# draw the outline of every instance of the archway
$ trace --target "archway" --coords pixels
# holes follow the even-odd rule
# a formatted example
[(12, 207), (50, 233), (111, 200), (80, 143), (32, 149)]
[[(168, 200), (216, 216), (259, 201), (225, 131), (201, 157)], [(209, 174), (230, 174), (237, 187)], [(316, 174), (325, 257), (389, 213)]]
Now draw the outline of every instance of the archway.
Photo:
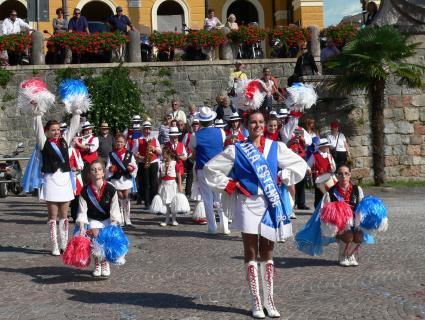
[(11, 10), (16, 10), (19, 18), (23, 19), (27, 19), (27, 12), (26, 3), (25, 3), (21, 1), (11, 0), (5, 0), (7, 1), (0, 2), (0, 21), (4, 20), (5, 18), (9, 17)]
[(81, 5), (80, 10), (81, 8), (81, 14), (86, 17), (88, 21), (99, 21), (103, 22), (107, 20), (110, 16), (114, 14), (115, 10), (115, 6), (111, 3), (107, 3), (104, 1), (87, 1), (86, 3)]
[(179, 32), (183, 32), (183, 24), (189, 25), (189, 9), (184, 0), (157, 0), (154, 4), (152, 8), (152, 29), (163, 32), (166, 31)]
[(237, 21), (240, 25), (241, 23), (247, 24), (251, 22), (257, 22), (260, 27), (265, 27), (265, 23), (264, 10), (261, 4), (258, 0), (226, 0), (222, 10), (222, 21), (227, 21), (227, 17), (232, 13), (236, 15)]
[(259, 23), (259, 17), (258, 12), (254, 5), (250, 2), (245, 0), (237, 0), (231, 4), (227, 10), (227, 18), (231, 13), (235, 14), (237, 19), (237, 23), (240, 25), (246, 25), (253, 22)]

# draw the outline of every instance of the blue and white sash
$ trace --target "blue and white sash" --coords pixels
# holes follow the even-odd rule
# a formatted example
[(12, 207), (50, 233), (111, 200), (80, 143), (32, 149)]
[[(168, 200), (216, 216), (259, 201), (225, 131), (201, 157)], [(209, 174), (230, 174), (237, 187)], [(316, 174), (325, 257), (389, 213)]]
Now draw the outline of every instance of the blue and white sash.
[[(51, 145), (53, 149), (63, 164), (64, 162), (65, 164), (65, 160), (58, 146), (54, 142), (50, 142)], [(70, 171), (70, 177), (72, 188), (75, 193), (76, 190), (76, 184), (75, 177), (72, 171)]]
[(111, 153), (111, 154), (113, 158), (121, 169), (125, 172), (127, 172), (127, 170), (119, 156), (114, 152)]
[(87, 189), (87, 193), (89, 198), (92, 203), (96, 208), (96, 209), (100, 211), (101, 213), (106, 214), (106, 213), (102, 207), (101, 207), (94, 194), (90, 186), (88, 186)]
[(284, 208), (281, 195), (275, 182), (268, 164), (264, 157), (250, 141), (242, 143), (236, 143), (235, 146), (248, 161), (255, 173), (260, 183), (260, 185), (267, 200), (268, 206), (262, 218), (260, 228), (260, 235), (274, 242), (290, 237), (292, 234), (292, 226), (289, 215)]

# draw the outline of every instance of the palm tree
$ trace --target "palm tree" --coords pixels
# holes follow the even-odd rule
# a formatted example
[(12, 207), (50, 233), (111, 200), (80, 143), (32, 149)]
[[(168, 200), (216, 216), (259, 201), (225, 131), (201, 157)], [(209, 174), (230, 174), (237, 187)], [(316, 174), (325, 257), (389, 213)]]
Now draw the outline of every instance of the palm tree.
[(356, 90), (366, 90), (370, 101), (370, 117), (373, 152), (372, 156), (373, 160), (374, 180), (375, 185), (379, 186), (383, 184), (385, 179), (384, 172), (385, 163), (384, 158), (384, 91), (389, 78), (395, 76), (399, 84), (412, 88), (425, 88), (421, 78), (425, 67), (410, 63), (406, 60), (415, 55), (419, 43), (409, 43), (407, 34), (403, 34), (393, 26), (363, 28), (354, 40), (347, 44), (339, 55), (333, 57), (327, 61), (327, 67), (334, 70), (340, 75), (332, 81), (331, 88), (336, 91), (348, 94)]

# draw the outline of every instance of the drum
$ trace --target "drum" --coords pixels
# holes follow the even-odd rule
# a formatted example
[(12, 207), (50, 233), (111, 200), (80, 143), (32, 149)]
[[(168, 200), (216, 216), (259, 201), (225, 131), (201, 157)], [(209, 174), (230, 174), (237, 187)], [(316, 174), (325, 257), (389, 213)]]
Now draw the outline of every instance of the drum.
[(325, 173), (316, 178), (315, 182), (317, 187), (318, 188), (324, 193), (326, 192), (337, 183), (337, 179), (335, 175), (332, 173)]

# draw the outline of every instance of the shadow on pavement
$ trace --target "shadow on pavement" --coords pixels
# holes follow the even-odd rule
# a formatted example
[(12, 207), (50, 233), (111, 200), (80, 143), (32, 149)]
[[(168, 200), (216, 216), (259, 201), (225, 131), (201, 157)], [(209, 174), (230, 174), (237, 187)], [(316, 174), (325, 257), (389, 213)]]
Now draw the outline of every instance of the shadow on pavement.
[(39, 255), (40, 254), (50, 254), (51, 252), (52, 251), (35, 249), (21, 247), (5, 246), (0, 246), (0, 253), (14, 252), (18, 253), (35, 254)]
[[(323, 259), (319, 258), (307, 258), (287, 257), (274, 257), (273, 259), (275, 263), (275, 268), (296, 268), (300, 267), (321, 266), (337, 266), (336, 261)], [(244, 260), (244, 257), (240, 256), (235, 256), (231, 258), (233, 259)]]
[(215, 305), (198, 304), (193, 301), (196, 298), (190, 297), (186, 297), (178, 295), (165, 293), (152, 293), (142, 292), (138, 293), (120, 292), (93, 292), (81, 290), (69, 289), (65, 289), (64, 292), (73, 295), (67, 299), (74, 301), (91, 304), (127, 304), (153, 308), (173, 308), (194, 309), (203, 311), (232, 313), (246, 315), (250, 315), (249, 310), (241, 309), (240, 308)]
[(48, 266), (44, 267), (20, 268), (0, 268), (0, 272), (19, 273), (30, 276), (34, 279), (30, 280), (39, 284), (58, 284), (74, 282), (85, 282), (102, 281), (108, 278), (96, 278), (91, 275), (92, 270), (82, 270), (65, 267), (57, 267)]
[(40, 224), (46, 225), (46, 221), (44, 220), (32, 220), (14, 219), (8, 220), (4, 219), (0, 219), (0, 224), (3, 223), (15, 224), (28, 225), (32, 225), (36, 224), (37, 225), (42, 225)]

